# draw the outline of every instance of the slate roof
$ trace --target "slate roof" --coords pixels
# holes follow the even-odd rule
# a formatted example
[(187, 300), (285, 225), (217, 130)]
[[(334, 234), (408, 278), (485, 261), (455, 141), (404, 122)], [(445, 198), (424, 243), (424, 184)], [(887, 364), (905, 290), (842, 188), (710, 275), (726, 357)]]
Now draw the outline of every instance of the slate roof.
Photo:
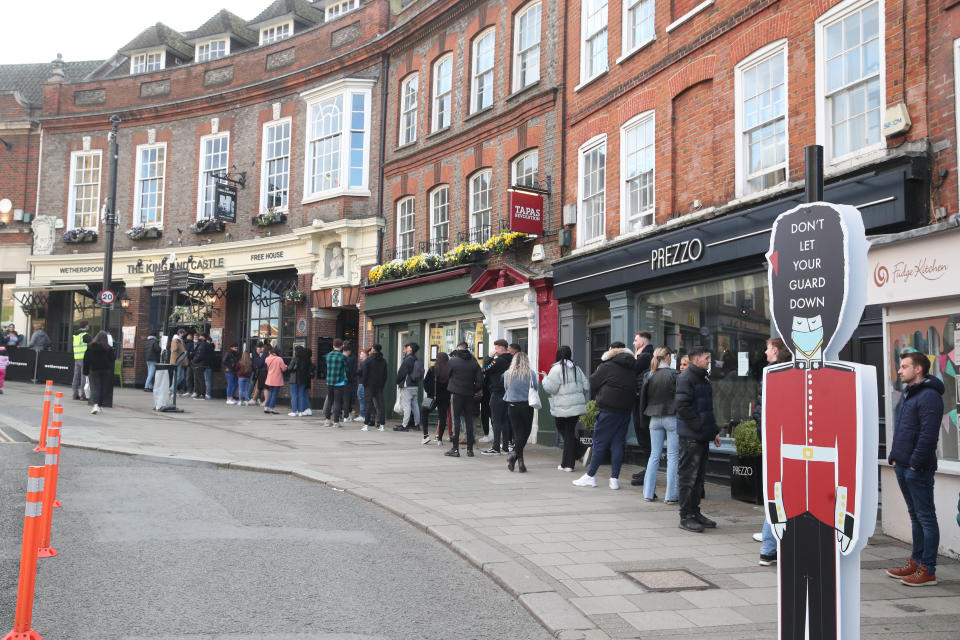
[(257, 44), (259, 35), (252, 29), (247, 26), (247, 21), (225, 9), (221, 9), (218, 13), (213, 16), (197, 29), (184, 34), (186, 41), (194, 43), (206, 37), (229, 33), (235, 38), (247, 44)]
[(309, 24), (320, 24), (324, 22), (324, 13), (306, 0), (276, 0), (256, 17), (245, 24), (252, 27), (271, 20), (287, 16), (291, 16), (298, 22)]
[(124, 55), (137, 51), (154, 48), (168, 48), (178, 53), (184, 58), (189, 59), (193, 58), (193, 48), (185, 42), (184, 35), (159, 22), (147, 28), (125, 46), (120, 48), (119, 52)]
[[(20, 91), (24, 98), (33, 105), (40, 106), (42, 102), (42, 86), (51, 75), (53, 67), (53, 62), (40, 63), (0, 65), (0, 90), (15, 90)], [(83, 61), (81, 62), (64, 62), (65, 82), (82, 81), (85, 76), (93, 71), (101, 65), (103, 61)]]

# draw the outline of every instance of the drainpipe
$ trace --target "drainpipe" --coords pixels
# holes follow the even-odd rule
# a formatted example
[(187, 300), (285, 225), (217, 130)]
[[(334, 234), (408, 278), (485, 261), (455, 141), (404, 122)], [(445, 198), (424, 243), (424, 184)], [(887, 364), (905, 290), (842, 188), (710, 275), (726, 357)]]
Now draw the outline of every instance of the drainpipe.
[(383, 264), (383, 249), (384, 233), (386, 218), (384, 210), (385, 179), (385, 163), (387, 124), (387, 114), (389, 83), (389, 66), (390, 58), (389, 53), (384, 53), (382, 57), (381, 86), (381, 113), (379, 170), (378, 174), (379, 184), (379, 195), (378, 202), (379, 216), (384, 222), (384, 227), (378, 229), (377, 258), (377, 264)]

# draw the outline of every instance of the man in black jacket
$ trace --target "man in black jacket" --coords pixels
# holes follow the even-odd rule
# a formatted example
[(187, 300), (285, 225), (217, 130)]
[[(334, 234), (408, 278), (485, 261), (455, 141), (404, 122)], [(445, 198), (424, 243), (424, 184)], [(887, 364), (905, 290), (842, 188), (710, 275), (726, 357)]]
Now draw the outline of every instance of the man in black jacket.
[(194, 385), (191, 397), (199, 399), (211, 399), (211, 381), (212, 375), (211, 370), (213, 354), (213, 346), (206, 335), (198, 332), (196, 336), (195, 346), (191, 363)]
[(387, 364), (382, 354), (382, 345), (373, 343), (370, 353), (364, 361), (359, 370), (358, 377), (360, 383), (364, 385), (365, 409), (365, 424), (362, 430), (367, 430), (372, 426), (376, 425), (379, 431), (384, 431), (385, 419), (383, 393), (387, 378)]
[(449, 369), (449, 377), (447, 388), (451, 396), (451, 408), (454, 427), (454, 434), (452, 442), (452, 448), (444, 455), (455, 457), (460, 457), (459, 450), (461, 420), (466, 431), (467, 447), (467, 457), (473, 457), (474, 436), (474, 396), (482, 391), (483, 381), (483, 373), (466, 342), (460, 342), (456, 350), (450, 354)]
[(623, 342), (616, 341), (611, 344), (609, 350), (603, 354), (601, 363), (590, 377), (590, 385), (599, 412), (595, 422), (593, 438), (593, 453), (586, 473), (572, 483), (576, 486), (597, 487), (595, 475), (609, 449), (611, 456), (611, 469), (609, 487), (614, 490), (619, 489), (619, 474), (623, 459), (626, 435), (635, 401), (635, 357)]
[(420, 409), (418, 399), (418, 389), (424, 374), (423, 363), (416, 357), (420, 346), (413, 341), (404, 346), (404, 357), (397, 371), (396, 382), (400, 396), (403, 413), (401, 424), (395, 426), (393, 431), (409, 431), (409, 420), (413, 418), (416, 430), (420, 431)]
[(491, 447), (481, 452), (482, 455), (497, 455), (509, 452), (509, 422), (507, 414), (507, 406), (503, 399), (505, 391), (503, 381), (503, 375), (509, 367), (512, 360), (512, 355), (508, 350), (508, 342), (503, 339), (496, 339), (494, 343), (494, 357), (484, 369), (485, 386), (489, 386), (489, 398), (490, 419), (493, 432), (493, 438)]
[[(641, 465), (649, 458), (651, 446), (650, 440), (649, 423), (645, 420), (639, 407), (639, 397), (643, 382), (644, 375), (649, 372), (654, 352), (651, 333), (647, 331), (638, 331), (635, 336), (633, 343), (636, 361), (636, 385), (638, 403), (634, 409), (633, 415), (634, 431), (639, 449)], [(634, 474), (631, 481), (632, 486), (642, 486), (645, 473), (643, 468), (638, 473)]]
[(712, 358), (710, 351), (703, 346), (695, 346), (688, 354), (691, 365), (678, 377), (676, 393), (677, 428), (680, 444), (680, 453), (678, 469), (680, 528), (693, 532), (703, 532), (704, 528), (716, 528), (716, 522), (700, 513), (700, 502), (703, 491), (710, 441), (720, 447), (719, 430), (714, 416), (712, 390), (707, 374)]

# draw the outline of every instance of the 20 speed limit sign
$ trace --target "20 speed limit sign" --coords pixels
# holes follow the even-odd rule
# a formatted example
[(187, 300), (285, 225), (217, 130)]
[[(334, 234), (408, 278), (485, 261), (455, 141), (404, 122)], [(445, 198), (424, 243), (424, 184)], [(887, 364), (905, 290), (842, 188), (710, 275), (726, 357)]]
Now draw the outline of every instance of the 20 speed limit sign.
[(98, 300), (101, 304), (105, 305), (109, 305), (113, 303), (115, 299), (115, 295), (113, 291), (108, 289), (105, 289), (100, 292), (98, 296)]

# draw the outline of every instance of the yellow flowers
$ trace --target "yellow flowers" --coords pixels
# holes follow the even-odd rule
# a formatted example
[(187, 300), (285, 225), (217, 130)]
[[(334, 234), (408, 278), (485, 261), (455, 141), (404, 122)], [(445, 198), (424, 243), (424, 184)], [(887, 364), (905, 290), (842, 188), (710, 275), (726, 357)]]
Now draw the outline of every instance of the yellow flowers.
[(489, 239), (482, 245), (485, 250), (498, 254), (502, 254), (520, 244), (526, 239), (528, 234), (519, 232), (506, 231), (494, 236)]
[(475, 261), (481, 257), (486, 251), (483, 245), (476, 243), (471, 243), (463, 242), (447, 252), (445, 259), (451, 265), (456, 265), (467, 264)]

